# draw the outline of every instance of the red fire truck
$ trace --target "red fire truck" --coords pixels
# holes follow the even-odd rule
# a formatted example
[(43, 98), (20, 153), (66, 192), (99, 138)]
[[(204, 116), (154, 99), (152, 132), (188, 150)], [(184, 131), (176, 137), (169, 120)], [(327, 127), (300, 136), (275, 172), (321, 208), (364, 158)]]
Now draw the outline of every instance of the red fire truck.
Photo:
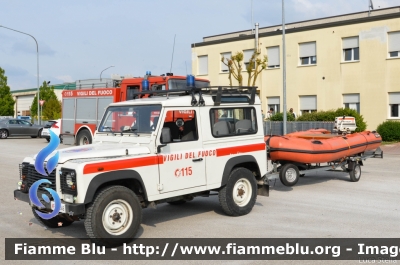
[[(77, 90), (66, 90), (62, 92), (62, 114), (61, 135), (64, 144), (71, 144), (82, 145), (92, 143), (92, 137), (97, 127), (100, 122), (106, 107), (111, 103), (134, 99), (134, 93), (141, 92), (148, 90), (167, 90), (182, 89), (186, 87), (187, 83), (186, 77), (182, 76), (174, 76), (170, 73), (160, 76), (153, 76), (148, 72), (144, 77), (126, 78), (119, 80), (115, 80), (111, 83), (102, 84), (98, 89), (99, 80), (95, 83), (82, 85), (77, 83)], [(210, 85), (208, 80), (195, 78), (195, 87), (206, 87)], [(146, 94), (141, 97), (147, 97)]]

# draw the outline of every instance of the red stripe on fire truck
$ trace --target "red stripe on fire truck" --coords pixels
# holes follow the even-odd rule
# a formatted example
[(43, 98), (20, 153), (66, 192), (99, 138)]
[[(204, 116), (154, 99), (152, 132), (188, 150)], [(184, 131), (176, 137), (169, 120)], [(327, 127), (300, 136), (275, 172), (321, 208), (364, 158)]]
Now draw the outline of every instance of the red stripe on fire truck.
[(118, 161), (114, 161), (106, 162), (96, 163), (85, 165), (83, 170), (83, 174), (88, 174), (108, 171), (125, 169), (129, 168), (133, 168), (146, 166), (150, 166), (154, 165), (163, 164), (163, 159), (158, 156), (151, 156), (149, 157), (135, 158), (122, 160)]
[(266, 149), (266, 144), (264, 143), (259, 143), (261, 144), (256, 144), (240, 146), (230, 147), (225, 148), (221, 148), (217, 149), (217, 157), (221, 156), (232, 155), (240, 153), (246, 153), (256, 151), (265, 151)]

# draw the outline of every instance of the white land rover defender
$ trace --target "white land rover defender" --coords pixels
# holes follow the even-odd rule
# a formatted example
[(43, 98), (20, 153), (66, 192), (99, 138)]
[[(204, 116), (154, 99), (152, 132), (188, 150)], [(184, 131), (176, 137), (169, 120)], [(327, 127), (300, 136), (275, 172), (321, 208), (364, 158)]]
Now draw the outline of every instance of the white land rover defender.
[[(267, 157), (263, 131), (260, 101), (256, 94), (256, 87), (216, 88), (192, 88), (170, 91), (149, 91), (137, 93), (143, 98), (110, 104), (105, 111), (103, 118), (96, 131), (93, 144), (62, 149), (58, 151), (59, 157), (57, 167), (47, 176), (43, 176), (35, 170), (35, 157), (26, 157), (20, 167), (20, 176), (19, 189), (14, 191), (14, 198), (30, 203), (34, 215), (40, 222), (48, 227), (68, 226), (74, 221), (83, 220), (88, 236), (107, 245), (117, 245), (131, 240), (138, 231), (142, 217), (142, 208), (152, 207), (160, 203), (180, 204), (191, 200), (197, 196), (207, 196), (212, 192), (218, 192), (220, 204), (227, 215), (234, 216), (245, 215), (251, 211), (255, 203), (257, 194), (268, 196), (269, 187), (265, 176), (267, 168)], [(51, 195), (45, 188), (55, 189), (61, 200), (61, 206), (59, 214), (51, 219), (43, 219), (35, 212), (52, 213), (55, 203)], [(40, 179), (48, 179), (52, 184), (41, 184), (38, 189), (37, 196), (45, 207), (39, 208), (31, 203), (29, 197), (29, 190), (33, 183)], [(40, 196), (44, 193), (49, 199), (47, 204)], [(48, 158), (56, 154), (55, 150)]]

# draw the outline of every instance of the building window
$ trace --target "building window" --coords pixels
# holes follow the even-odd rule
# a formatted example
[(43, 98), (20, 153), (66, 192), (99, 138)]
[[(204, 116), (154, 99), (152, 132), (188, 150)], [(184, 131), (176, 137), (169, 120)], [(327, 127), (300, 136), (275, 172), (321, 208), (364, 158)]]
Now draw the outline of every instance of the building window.
[[(243, 61), (245, 66), (243, 70), (246, 71), (247, 68), (249, 64), (249, 62), (254, 53), (254, 49), (250, 50), (244, 50), (243, 53), (244, 57), (243, 55)], [(255, 64), (254, 62), (253, 69), (255, 68)]]
[(343, 38), (343, 60), (346, 61), (359, 61), (359, 36), (355, 37)]
[(280, 55), (279, 46), (274, 46), (276, 47), (269, 47), (267, 48), (268, 64), (268, 68), (279, 68), (280, 66)]
[(317, 63), (316, 50), (316, 42), (309, 42), (307, 43), (300, 43), (299, 45), (299, 49), (300, 65), (313, 65)]
[(267, 109), (269, 112), (270, 108), (273, 108), (274, 109), (274, 113), (276, 113), (280, 112), (280, 98), (278, 97), (267, 97), (267, 101), (268, 109)]
[(221, 53), (221, 59), (224, 58), (224, 64), (221, 60), (221, 72), (229, 72), (228, 66), (225, 64), (228, 64), (228, 61), (226, 61), (231, 59), (231, 52), (227, 52), (225, 53)]
[(396, 31), (398, 32), (392, 32), (388, 33), (388, 37), (389, 43), (388, 47), (389, 57), (391, 58), (400, 57), (400, 31)]
[(199, 56), (198, 59), (198, 75), (207, 75), (208, 73), (208, 56), (206, 55), (204, 56)]
[(389, 93), (389, 117), (392, 118), (398, 118), (400, 117), (399, 114), (400, 96), (400, 92), (395, 92), (393, 93)]
[(358, 94), (343, 94), (343, 104), (344, 108), (352, 109), (356, 110), (359, 115), (360, 113), (360, 95)]
[(300, 110), (301, 114), (315, 112), (317, 111), (317, 96), (313, 95), (309, 95), (311, 96), (300, 96)]

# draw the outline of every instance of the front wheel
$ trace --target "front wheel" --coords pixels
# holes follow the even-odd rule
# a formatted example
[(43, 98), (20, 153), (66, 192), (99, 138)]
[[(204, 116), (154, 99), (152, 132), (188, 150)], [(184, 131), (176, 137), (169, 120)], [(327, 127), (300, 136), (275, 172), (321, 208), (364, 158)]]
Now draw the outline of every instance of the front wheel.
[(299, 173), (299, 169), (294, 165), (289, 163), (282, 166), (282, 167), (279, 173), (279, 176), (282, 183), (286, 186), (293, 186), (298, 182), (300, 174)]
[(63, 217), (58, 215), (50, 219), (44, 219), (39, 216), (36, 212), (36, 208), (32, 208), (32, 211), (35, 218), (43, 225), (49, 228), (55, 228), (66, 227), (72, 224), (73, 222), (74, 221), (70, 221)]
[(7, 130), (0, 130), (0, 138), (2, 139), (6, 139), (8, 136), (9, 135)]
[(228, 215), (233, 216), (239, 216), (248, 214), (252, 209), (256, 201), (257, 194), (256, 192), (257, 184), (255, 178), (250, 170), (243, 168), (237, 168), (232, 171), (230, 175), (227, 183), (219, 192), (219, 200), (224, 212)]
[(84, 223), (86, 231), (89, 237), (101, 244), (112, 247), (131, 241), (137, 232), (140, 226), (142, 218), (142, 209), (139, 200), (133, 191), (123, 186), (111, 186), (103, 189), (98, 192), (93, 202), (86, 208), (86, 218)]
[(92, 137), (91, 133), (87, 130), (82, 130), (82, 131), (78, 133), (76, 141), (77, 145), (87, 145), (92, 143)]

